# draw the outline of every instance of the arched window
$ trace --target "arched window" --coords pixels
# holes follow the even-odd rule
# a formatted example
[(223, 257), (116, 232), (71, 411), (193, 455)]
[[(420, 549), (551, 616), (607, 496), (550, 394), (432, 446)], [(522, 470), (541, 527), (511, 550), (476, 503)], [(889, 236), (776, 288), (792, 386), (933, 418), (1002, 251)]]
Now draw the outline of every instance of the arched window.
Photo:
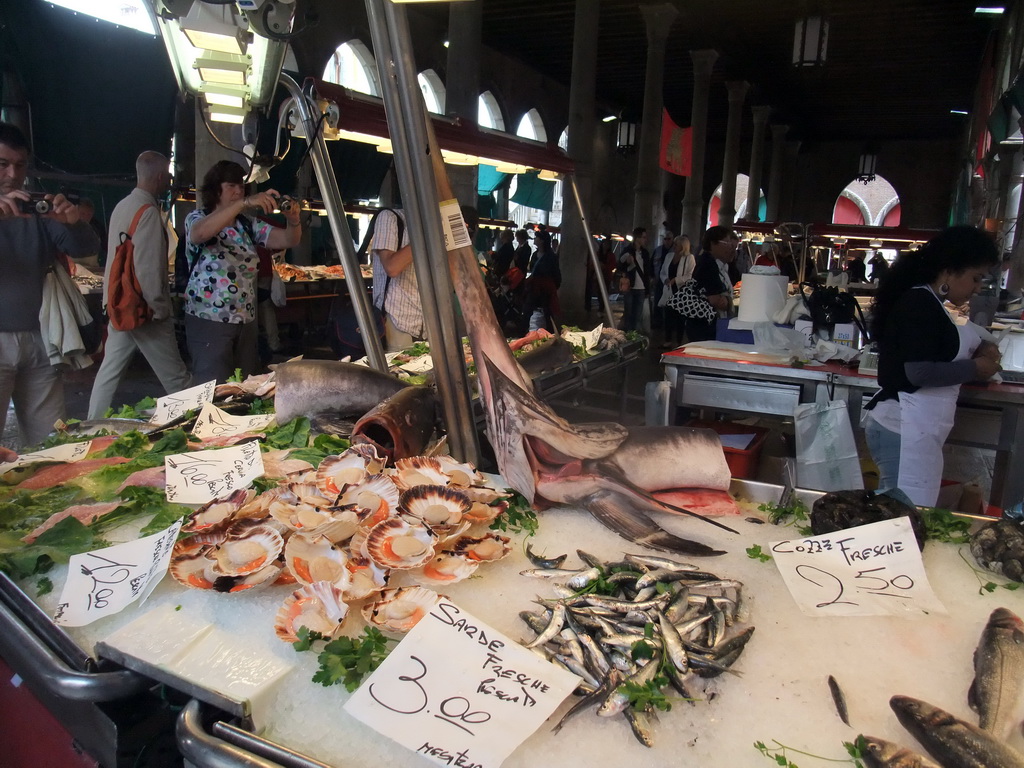
[[(741, 173), (736, 176), (735, 220), (745, 219), (750, 220), (755, 218), (747, 213), (747, 198), (749, 186), (749, 176)], [(719, 222), (719, 209), (721, 205), (722, 185), (720, 184), (716, 189), (709, 204), (707, 226), (717, 226)], [(759, 207), (757, 220), (764, 221), (766, 212), (766, 199), (762, 190), (759, 196)]]
[(901, 217), (901, 209), (898, 195), (890, 183), (881, 176), (876, 176), (874, 180), (866, 184), (853, 179), (842, 191), (835, 202), (832, 223), (894, 227), (899, 226)]
[(437, 114), (444, 114), (445, 104), (446, 90), (444, 85), (437, 73), (432, 69), (428, 69), (418, 74), (417, 79), (424, 97), (428, 111)]
[(524, 115), (520, 121), (516, 131), (516, 135), (526, 138), (547, 143), (547, 134), (542, 120), (538, 111), (535, 108), (530, 110)]
[(496, 99), (490, 91), (486, 91), (478, 97), (478, 124), (483, 127), (503, 131), (505, 130), (505, 123)]
[(340, 45), (332, 56), (324, 70), (323, 79), (328, 82), (335, 83), (355, 91), (375, 96), (380, 96), (378, 75), (374, 58), (367, 46), (358, 40), (351, 40)]

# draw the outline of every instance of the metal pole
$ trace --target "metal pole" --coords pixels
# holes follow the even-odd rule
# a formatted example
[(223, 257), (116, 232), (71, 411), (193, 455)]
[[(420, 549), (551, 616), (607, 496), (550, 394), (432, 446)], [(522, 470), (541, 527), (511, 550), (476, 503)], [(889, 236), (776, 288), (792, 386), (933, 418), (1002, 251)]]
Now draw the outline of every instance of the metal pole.
[(479, 463), (479, 450), (465, 364), (455, 318), (453, 298), (454, 294), (431, 161), (426, 152), (428, 145), (425, 121), (429, 119), (416, 78), (411, 42), (405, 13), (386, 0), (366, 0), (367, 12), (399, 181), (426, 331), (431, 347), (437, 386), (445, 419), (452, 454), (461, 460)]
[(368, 296), (349, 229), (345, 222), (345, 212), (333, 168), (330, 164), (325, 142), (319, 128), (319, 119), (314, 117), (308, 101), (296, 82), (288, 74), (281, 73), (279, 80), (293, 98), (304, 128), (312, 164), (320, 189), (328, 219), (344, 270), (346, 285), (351, 297), (360, 329), (371, 330), (362, 334), (370, 365), (379, 371), (387, 372), (388, 368), (382, 345), (376, 332), (370, 300)]
[[(567, 175), (583, 228), (591, 260), (594, 270), (606, 321), (606, 328), (616, 328), (609, 299), (607, 287), (604, 281), (602, 270), (593, 242), (593, 238), (586, 217), (574, 174)], [(588, 302), (590, 297), (586, 297)]]

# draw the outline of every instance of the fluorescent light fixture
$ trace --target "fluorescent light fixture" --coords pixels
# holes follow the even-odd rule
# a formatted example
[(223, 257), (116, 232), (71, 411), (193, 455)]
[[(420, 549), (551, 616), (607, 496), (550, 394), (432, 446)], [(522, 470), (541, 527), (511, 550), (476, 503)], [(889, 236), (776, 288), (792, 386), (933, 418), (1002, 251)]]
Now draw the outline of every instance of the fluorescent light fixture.
[(602, 122), (608, 123), (617, 120), (617, 116), (615, 115), (610, 115), (603, 118), (602, 117)]
[(965, 110), (951, 109), (949, 114), (962, 115), (969, 115), (968, 111)]
[(204, 82), (240, 86), (245, 85), (247, 75), (251, 66), (251, 58), (247, 56), (236, 56), (229, 54), (208, 53), (195, 59), (193, 66), (198, 72), (200, 80)]
[(879, 239), (874, 239), (869, 241), (869, 248), (878, 249), (882, 248), (883, 242)]
[(445, 163), (460, 166), (474, 166), (479, 165), (481, 159), (477, 156), (463, 153), (442, 150), (442, 156)]
[(557, 172), (541, 169), (538, 174), (538, 178), (542, 180), (553, 181), (558, 181), (561, 177)]
[(1004, 7), (979, 7), (981, 6), (975, 8), (974, 14), (1000, 15), (1004, 13), (1005, 9)]
[(204, 2), (194, 2), (187, 15), (180, 18), (179, 22), (184, 35), (195, 48), (239, 55), (246, 53), (249, 34), (239, 26), (235, 16), (235, 5), (214, 5)]
[(447, 49), (450, 45), (450, 41), (446, 40), (443, 42), (443, 46)]
[(245, 107), (251, 93), (247, 87), (223, 85), (202, 82), (199, 86), (199, 94), (205, 99), (208, 104), (240, 108)]
[(247, 113), (247, 110), (243, 108), (236, 108), (224, 106), (213, 106), (208, 109), (208, 115), (210, 120), (214, 122), (218, 122), (238, 124), (242, 124)]

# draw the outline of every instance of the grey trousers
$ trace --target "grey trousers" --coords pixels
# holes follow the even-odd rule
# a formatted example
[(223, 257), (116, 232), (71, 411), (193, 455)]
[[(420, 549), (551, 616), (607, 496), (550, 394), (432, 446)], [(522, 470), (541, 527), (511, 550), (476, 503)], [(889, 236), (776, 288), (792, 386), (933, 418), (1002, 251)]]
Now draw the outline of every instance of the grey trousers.
[(178, 350), (172, 318), (148, 322), (133, 331), (118, 331), (109, 326), (103, 360), (95, 379), (91, 393), (88, 414), (89, 419), (101, 419), (111, 405), (119, 383), (137, 350), (141, 351), (147, 362), (159, 379), (166, 393), (171, 394), (187, 388), (190, 384), (190, 377)]
[(197, 385), (213, 380), (223, 383), (232, 376), (236, 368), (241, 368), (243, 378), (256, 372), (258, 365), (257, 343), (258, 331), (257, 321), (242, 324), (226, 323), (202, 319), (186, 313), (185, 322), (188, 349), (192, 359), (193, 381)]
[(64, 417), (64, 390), (56, 368), (50, 364), (39, 330), (28, 332), (0, 332), (0, 435), (5, 427), (9, 404), (13, 402), (18, 423), (22, 448), (38, 444), (53, 430), (55, 421)]

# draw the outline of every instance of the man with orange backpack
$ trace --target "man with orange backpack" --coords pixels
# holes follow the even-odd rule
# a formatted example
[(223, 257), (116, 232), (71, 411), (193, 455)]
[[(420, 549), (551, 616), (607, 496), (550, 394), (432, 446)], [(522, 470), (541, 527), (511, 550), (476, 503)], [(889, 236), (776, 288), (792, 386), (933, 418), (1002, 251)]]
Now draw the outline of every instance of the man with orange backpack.
[[(141, 351), (168, 394), (188, 388), (190, 378), (177, 346), (168, 281), (168, 242), (158, 201), (170, 185), (169, 162), (165, 156), (153, 151), (145, 151), (136, 160), (137, 185), (128, 196), (118, 203), (111, 214), (104, 285), (104, 303), (110, 320), (103, 361), (96, 376), (91, 394), (88, 414), (90, 419), (102, 418), (111, 404), (119, 382), (137, 350)], [(129, 239), (133, 248), (124, 247)]]

